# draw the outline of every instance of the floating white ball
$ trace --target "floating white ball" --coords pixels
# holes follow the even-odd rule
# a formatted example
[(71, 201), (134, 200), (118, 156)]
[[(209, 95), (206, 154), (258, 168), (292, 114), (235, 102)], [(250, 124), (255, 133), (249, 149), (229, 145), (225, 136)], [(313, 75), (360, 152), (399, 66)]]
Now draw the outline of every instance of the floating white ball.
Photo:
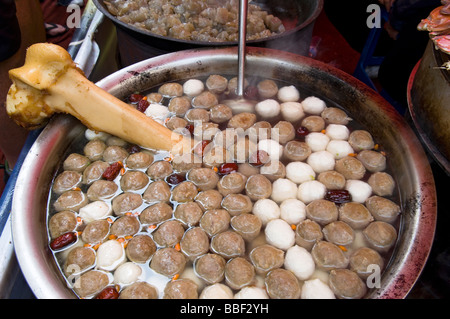
[(195, 79), (188, 79), (183, 85), (183, 91), (187, 96), (192, 97), (200, 94), (204, 89), (204, 84), (201, 80)]
[(280, 209), (277, 203), (274, 201), (270, 199), (260, 199), (255, 202), (252, 209), (252, 213), (258, 217), (261, 221), (263, 225), (265, 225), (271, 220), (276, 219), (280, 217)]
[(284, 220), (288, 223), (292, 225), (296, 225), (302, 221), (306, 218), (306, 205), (301, 201), (297, 199), (291, 199), (284, 200), (280, 205), (280, 218)]
[(267, 152), (272, 160), (279, 160), (281, 157), (283, 153), (283, 146), (278, 142), (274, 140), (270, 139), (263, 139), (265, 140), (260, 140), (258, 143), (258, 150), (261, 150)]
[(291, 247), (295, 244), (295, 233), (291, 226), (285, 221), (281, 219), (273, 219), (266, 224), (265, 231), (265, 236), (267, 243), (276, 247), (283, 250), (286, 250)]
[(127, 285), (135, 282), (138, 280), (142, 273), (142, 268), (138, 265), (132, 262), (126, 262), (122, 264), (114, 271), (114, 283), (122, 285)]
[(281, 103), (280, 107), (281, 111), (281, 114), (284, 120), (291, 122), (296, 122), (302, 119), (305, 115), (301, 103), (297, 102), (283, 102), (285, 103)]
[(284, 265), (286, 269), (292, 271), (297, 278), (301, 280), (305, 280), (309, 279), (315, 270), (315, 263), (313, 258), (311, 254), (304, 248), (297, 245), (295, 245), (286, 250)]
[(99, 200), (100, 201), (95, 201), (88, 204), (81, 208), (80, 208), (79, 212), (79, 216), (83, 219), (83, 221), (87, 223), (91, 222), (95, 220), (102, 219), (112, 214), (112, 209), (110, 205), (103, 201)]
[(97, 251), (97, 255), (96, 256), (97, 260), (96, 264), (97, 268), (107, 271), (112, 271), (118, 267), (121, 264), (126, 261), (126, 257), (124, 248), (121, 243), (116, 240), (108, 240), (100, 245)]
[(281, 106), (280, 106), (279, 102), (273, 99), (267, 99), (260, 102), (258, 102), (255, 106), (255, 110), (257, 114), (264, 118), (270, 118), (278, 116), (281, 110)]
[(294, 198), (296, 198), (297, 194), (297, 184), (288, 179), (282, 178), (278, 178), (280, 179), (275, 180), (272, 185), (272, 190), (271, 199), (278, 203), (280, 203), (287, 199)]
[(315, 152), (310, 155), (307, 160), (307, 164), (310, 165), (313, 170), (318, 174), (322, 172), (329, 171), (334, 169), (336, 160), (335, 161), (335, 156), (331, 153), (325, 150), (326, 151), (321, 151)]
[(321, 151), (325, 150), (330, 140), (330, 137), (320, 132), (312, 132), (307, 135), (306, 134), (305, 140), (306, 144), (310, 147), (313, 152)]
[(370, 197), (372, 193), (372, 189), (370, 185), (367, 183), (363, 181), (359, 180), (347, 180), (345, 188), (350, 194), (352, 198), (352, 201), (361, 203), (365, 203), (366, 200)]
[(314, 180), (316, 176), (316, 173), (310, 165), (306, 163), (296, 161), (298, 162), (291, 162), (286, 165), (286, 177), (290, 180), (295, 183), (300, 184), (307, 181)]
[(310, 96), (306, 98), (301, 102), (304, 112), (315, 115), (319, 115), (324, 111), (326, 107), (326, 103), (324, 101), (317, 97), (313, 96)]
[(285, 86), (280, 88), (278, 91), (277, 95), (279, 100), (283, 102), (294, 102), (299, 100), (300, 98), (300, 94), (298, 90), (295, 86), (291, 85), (289, 86)]
[(333, 140), (348, 140), (349, 136), (350, 133), (348, 128), (346, 125), (336, 124), (330, 124), (326, 127), (325, 131), (325, 134)]
[(199, 299), (233, 299), (234, 297), (232, 290), (227, 286), (223, 284), (219, 283), (218, 283), (211, 285), (204, 288), (201, 293), (199, 297)]
[(269, 299), (269, 298), (266, 292), (263, 288), (252, 286), (243, 287), (240, 291), (235, 294), (234, 299)]
[(328, 144), (326, 148), (326, 152), (327, 151), (334, 155), (335, 159), (341, 159), (345, 157), (354, 152), (353, 148), (351, 146), (347, 141), (343, 140), (331, 140)]
[(301, 299), (336, 299), (336, 298), (333, 292), (329, 286), (321, 280), (316, 278), (317, 279), (306, 280), (303, 285), (301, 295)]
[(307, 204), (317, 199), (322, 199), (325, 195), (327, 190), (324, 184), (323, 184), (318, 181), (314, 180), (315, 181), (310, 181), (300, 184), (298, 189), (297, 198), (303, 202), (303, 203)]

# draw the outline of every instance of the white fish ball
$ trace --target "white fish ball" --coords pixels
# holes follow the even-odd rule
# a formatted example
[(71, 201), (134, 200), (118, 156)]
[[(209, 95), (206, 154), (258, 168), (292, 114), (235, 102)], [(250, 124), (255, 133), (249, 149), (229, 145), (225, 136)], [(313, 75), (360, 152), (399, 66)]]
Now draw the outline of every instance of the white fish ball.
[(291, 85), (290, 86), (286, 86), (282, 87), (278, 90), (277, 96), (280, 101), (285, 102), (294, 102), (299, 100), (300, 98), (300, 94), (298, 90), (295, 86)]
[(298, 189), (297, 198), (303, 202), (303, 203), (307, 204), (313, 201), (313, 200), (320, 199), (324, 198), (325, 195), (327, 190), (324, 184), (323, 184), (318, 181), (314, 180), (315, 181), (310, 181), (300, 184)]
[(306, 98), (301, 102), (304, 112), (307, 113), (314, 115), (320, 115), (326, 108), (326, 103), (321, 99), (317, 97), (313, 96), (310, 96)]
[(243, 287), (240, 291), (235, 294), (234, 299), (269, 299), (269, 298), (265, 290), (265, 289), (258, 287), (252, 286)]
[(100, 245), (97, 251), (96, 259), (97, 258), (96, 264), (98, 268), (107, 271), (112, 271), (115, 269), (126, 260), (125, 250), (121, 243), (116, 240), (108, 240)]
[(336, 124), (330, 124), (326, 127), (325, 132), (325, 134), (331, 138), (329, 139), (336, 140), (348, 140), (350, 132), (346, 125)]
[(286, 165), (286, 177), (290, 180), (295, 183), (300, 184), (306, 181), (314, 180), (316, 176), (316, 173), (310, 165), (306, 163), (296, 161), (298, 162), (291, 162)]
[(280, 205), (280, 218), (284, 220), (288, 223), (292, 225), (296, 225), (302, 221), (306, 218), (306, 205), (301, 201), (297, 199), (291, 199), (284, 200)]
[(291, 102), (293, 101), (289, 102), (285, 102), (280, 104), (281, 112), (281, 114), (284, 120), (291, 122), (296, 122), (303, 118), (305, 115), (301, 103), (297, 102)]
[(281, 144), (274, 140), (270, 139), (263, 139), (265, 140), (260, 140), (258, 143), (258, 150), (261, 150), (267, 152), (272, 160), (279, 160), (281, 157), (283, 153), (283, 147)]
[(278, 116), (281, 110), (281, 106), (280, 106), (279, 102), (273, 99), (267, 99), (260, 102), (258, 102), (255, 106), (255, 110), (257, 114), (264, 118), (270, 118)]
[(188, 96), (192, 97), (200, 94), (204, 89), (204, 85), (202, 81), (197, 79), (188, 79), (183, 85), (183, 92)]
[(232, 290), (227, 286), (223, 284), (219, 283), (218, 283), (211, 285), (204, 288), (201, 293), (199, 297), (199, 299), (233, 299), (234, 297)]
[(311, 148), (312, 152), (322, 151), (325, 150), (330, 140), (330, 137), (320, 132), (312, 132), (305, 136), (305, 141), (308, 145)]
[(166, 119), (169, 115), (169, 110), (167, 106), (157, 103), (151, 103), (147, 108), (144, 113), (148, 116), (156, 120), (162, 121)]
[(350, 194), (352, 198), (352, 201), (356, 202), (363, 203), (369, 198), (372, 193), (372, 189), (370, 185), (367, 183), (363, 181), (359, 180), (347, 180), (345, 187), (345, 188)]
[(258, 217), (261, 221), (263, 225), (265, 225), (271, 220), (276, 219), (280, 217), (280, 209), (277, 203), (274, 201), (270, 199), (266, 198), (267, 199), (260, 199), (255, 202), (252, 209), (252, 213)]
[(306, 280), (303, 285), (301, 295), (301, 299), (336, 299), (336, 298), (333, 292), (329, 286), (321, 280), (316, 278), (317, 279)]
[(93, 130), (89, 129), (86, 129), (85, 132), (85, 136), (88, 141), (95, 139), (99, 139), (103, 141), (105, 141), (112, 136), (108, 133), (104, 132), (97, 132)]
[(79, 212), (79, 216), (83, 219), (83, 221), (87, 223), (91, 222), (95, 220), (102, 219), (112, 214), (112, 207), (105, 202), (100, 200), (99, 201), (95, 201), (88, 204), (81, 208), (80, 208)]
[(354, 153), (354, 151), (350, 144), (346, 141), (342, 140), (331, 140), (327, 146), (326, 151), (327, 151), (334, 155), (335, 159), (341, 159), (345, 157), (349, 154)]
[(282, 250), (286, 250), (291, 247), (295, 244), (295, 233), (291, 226), (287, 222), (283, 220), (278, 218), (279, 219), (274, 219), (268, 222), (264, 230), (267, 243), (276, 247)]
[(135, 282), (138, 280), (142, 273), (142, 268), (138, 265), (132, 262), (126, 262), (117, 267), (117, 268), (114, 272), (114, 283), (124, 285), (130, 284)]
[(326, 151), (321, 151), (315, 152), (310, 155), (307, 160), (307, 164), (310, 165), (313, 170), (318, 174), (322, 172), (332, 170), (334, 169), (336, 160), (335, 161), (335, 156), (331, 153), (325, 150)]
[(286, 250), (284, 265), (286, 269), (292, 271), (297, 278), (301, 280), (306, 280), (311, 277), (315, 270), (315, 263), (311, 254), (304, 248), (297, 245), (295, 245)]
[(272, 190), (271, 199), (276, 202), (280, 203), (287, 199), (292, 198), (296, 198), (297, 194), (297, 184), (288, 179), (284, 178), (280, 178), (276, 180), (275, 180), (272, 185)]

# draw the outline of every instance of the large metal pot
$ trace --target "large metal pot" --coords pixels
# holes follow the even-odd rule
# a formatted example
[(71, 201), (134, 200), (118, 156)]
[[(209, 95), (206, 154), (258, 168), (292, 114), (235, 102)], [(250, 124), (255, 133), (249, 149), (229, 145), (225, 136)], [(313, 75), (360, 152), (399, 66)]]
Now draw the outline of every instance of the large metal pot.
[[(269, 37), (259, 40), (248, 41), (247, 43), (252, 46), (272, 48), (290, 52), (306, 56), (308, 54), (315, 20), (323, 9), (323, 0), (255, 0), (253, 3), (259, 4), (281, 19), (284, 23), (286, 27), (286, 31), (281, 34)], [(235, 46), (238, 42), (211, 42), (189, 41), (162, 36), (130, 25), (119, 20), (107, 10), (103, 0), (93, 0), (98, 9), (109, 19), (113, 22), (116, 27), (120, 60), (123, 67), (158, 55), (177, 51), (205, 47), (214, 47)]]
[[(434, 237), (436, 218), (436, 197), (433, 176), (424, 152), (417, 138), (401, 116), (379, 95), (357, 80), (343, 72), (315, 60), (285, 52), (268, 49), (249, 47), (246, 68), (247, 74), (285, 81), (321, 98), (331, 104), (335, 103), (347, 110), (352, 117), (368, 129), (387, 152), (392, 170), (398, 185), (402, 211), (398, 241), (393, 257), (381, 279), (380, 287), (371, 290), (369, 298), (402, 298), (406, 296), (416, 281), (427, 260)], [(64, 153), (75, 137), (84, 132), (84, 127), (76, 120), (67, 116), (57, 116), (43, 131), (34, 144), (24, 162), (17, 181), (12, 208), (13, 239), (19, 263), (29, 285), (38, 298), (75, 298), (74, 294), (68, 289), (49, 248), (46, 227), (49, 188)], [(98, 85), (119, 98), (123, 98), (133, 92), (145, 90), (164, 82), (204, 76), (213, 73), (235, 75), (237, 71), (237, 48), (202, 49), (177, 52), (152, 58), (121, 70), (100, 81)]]
[(439, 50), (435, 49), (433, 42), (430, 40), (422, 58), (416, 65), (411, 74), (407, 93), (409, 111), (415, 127), (421, 140), (431, 155), (450, 176), (450, 75), (448, 70), (442, 68), (443, 64), (450, 61), (450, 57), (446, 54)]

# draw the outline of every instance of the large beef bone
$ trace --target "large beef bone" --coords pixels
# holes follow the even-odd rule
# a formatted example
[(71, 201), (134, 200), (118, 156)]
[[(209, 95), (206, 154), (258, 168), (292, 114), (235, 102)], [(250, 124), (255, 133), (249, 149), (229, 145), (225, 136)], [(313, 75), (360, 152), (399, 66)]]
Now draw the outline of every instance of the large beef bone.
[(87, 79), (82, 72), (75, 64), (66, 50), (59, 46), (47, 43), (37, 43), (28, 48), (24, 65), (8, 72), (13, 83), (9, 90), (6, 103), (8, 115), (19, 125), (29, 129), (33, 129), (41, 126), (55, 113), (64, 113), (71, 114), (92, 130), (109, 133), (125, 140), (153, 150), (164, 150), (179, 153), (191, 147), (190, 139), (175, 133), (124, 102), (113, 96)]

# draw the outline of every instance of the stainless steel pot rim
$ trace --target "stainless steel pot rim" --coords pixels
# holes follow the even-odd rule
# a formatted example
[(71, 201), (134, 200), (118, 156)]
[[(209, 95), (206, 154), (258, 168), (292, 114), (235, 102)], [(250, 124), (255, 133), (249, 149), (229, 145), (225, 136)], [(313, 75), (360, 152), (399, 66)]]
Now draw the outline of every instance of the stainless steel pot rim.
[[(141, 29), (126, 23), (119, 20), (107, 10), (103, 4), (103, 0), (93, 0), (97, 8), (107, 17), (111, 20), (117, 25), (126, 30), (130, 30), (140, 35), (144, 36), (148, 36), (163, 40), (181, 43), (184, 44), (202, 46), (216, 46), (220, 47), (225, 46), (233, 46), (238, 44), (238, 41), (213, 42), (203, 41), (191, 41), (180, 39), (159, 35), (143, 29)], [(287, 36), (296, 32), (304, 28), (313, 22), (318, 16), (322, 10), (323, 6), (323, 0), (317, 0), (317, 5), (312, 15), (310, 16), (304, 21), (298, 25), (296, 27), (279, 34), (264, 38), (265, 39), (247, 41), (247, 43), (252, 44), (278, 39)]]
[[(382, 97), (359, 81), (347, 74), (333, 67), (312, 59), (277, 50), (248, 47), (248, 65), (254, 60), (274, 59), (287, 68), (292, 64), (300, 65), (302, 69), (311, 69), (317, 72), (322, 72), (342, 84), (351, 86), (367, 95), (367, 102), (372, 100), (379, 105), (382, 114), (392, 118), (398, 128), (399, 137), (409, 136), (404, 145), (410, 154), (407, 160), (414, 164), (412, 172), (414, 183), (414, 198), (407, 199), (407, 204), (412, 210), (410, 218), (413, 225), (408, 225), (412, 233), (406, 242), (401, 242), (402, 252), (381, 283), (381, 287), (373, 290), (369, 298), (405, 298), (424, 268), (432, 245), (436, 224), (436, 197), (433, 177), (425, 154), (413, 132), (406, 123)], [(29, 234), (36, 226), (38, 218), (29, 212), (33, 210), (29, 200), (35, 200), (38, 194), (30, 194), (29, 189), (34, 189), (42, 171), (46, 166), (45, 157), (51, 155), (53, 146), (66, 138), (67, 131), (74, 128), (82, 129), (77, 121), (68, 116), (57, 116), (43, 131), (31, 149), (18, 176), (12, 211), (13, 236), (17, 257), (25, 277), (37, 298), (75, 298), (73, 294), (59, 282), (55, 282), (55, 265), (48, 260), (49, 251), (46, 233), (44, 237), (35, 229), (33, 234)], [(120, 87), (142, 75), (149, 76), (145, 72), (174, 66), (174, 61), (201, 65), (205, 59), (214, 58), (237, 61), (237, 48), (224, 48), (208, 49), (204, 48), (166, 54), (137, 63), (110, 75), (96, 84), (115, 95), (121, 92)], [(26, 215), (17, 212), (28, 212)], [(44, 219), (40, 223), (47, 223)], [(41, 204), (47, 204), (41, 200)]]

